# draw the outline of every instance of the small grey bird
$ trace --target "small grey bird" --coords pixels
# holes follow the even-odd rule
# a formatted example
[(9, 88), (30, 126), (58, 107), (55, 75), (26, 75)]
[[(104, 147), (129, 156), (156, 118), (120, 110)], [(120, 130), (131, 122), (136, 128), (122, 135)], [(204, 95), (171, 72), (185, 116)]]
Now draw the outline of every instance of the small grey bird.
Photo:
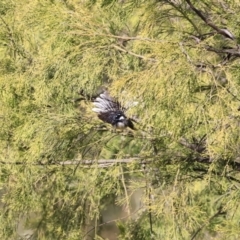
[(121, 105), (119, 102), (110, 97), (107, 91), (106, 91), (102, 93), (93, 101), (93, 105), (95, 106), (92, 110), (98, 114), (99, 119), (100, 119), (104, 122), (111, 124), (114, 127), (118, 129), (123, 129), (128, 127), (134, 130), (135, 129), (132, 121), (134, 121), (135, 120), (126, 117), (125, 113), (123, 113), (127, 110), (123, 107)]

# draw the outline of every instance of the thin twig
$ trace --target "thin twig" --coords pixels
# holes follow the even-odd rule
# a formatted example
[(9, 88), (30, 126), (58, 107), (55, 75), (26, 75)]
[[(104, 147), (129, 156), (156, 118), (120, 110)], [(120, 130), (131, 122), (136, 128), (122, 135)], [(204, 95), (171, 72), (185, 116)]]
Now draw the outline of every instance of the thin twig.
[(240, 99), (227, 88), (226, 87), (227, 92), (235, 99), (239, 101), (240, 101)]
[(145, 179), (146, 189), (146, 194), (148, 198), (148, 209), (149, 225), (151, 234), (153, 234), (153, 230), (152, 215), (152, 201), (151, 188), (151, 184), (149, 182), (147, 169), (145, 164), (143, 164), (144, 172)]
[(122, 166), (121, 164), (121, 174), (122, 180), (121, 178), (123, 186), (126, 199), (127, 208), (127, 212), (129, 216), (131, 212), (130, 211), (130, 204), (129, 197), (127, 189), (125, 182), (124, 176), (124, 172)]
[(111, 45), (118, 50), (129, 54), (142, 59), (145, 60), (154, 62), (158, 62), (156, 59), (152, 58), (148, 58), (142, 55), (140, 55), (126, 49), (127, 48), (120, 47), (116, 45)]
[(185, 49), (184, 50), (183, 43), (181, 42), (179, 42), (179, 45), (182, 51), (182, 52), (186, 57), (187, 61), (191, 64), (195, 66), (195, 63), (194, 65), (190, 57)]
[[(94, 37), (98, 36), (103, 37), (108, 37), (117, 39), (128, 40), (146, 41), (150, 42), (165, 43), (168, 41), (164, 40), (158, 40), (149, 38), (139, 37), (135, 37), (123, 36), (108, 34), (101, 34), (97, 33), (91, 34), (80, 32), (79, 35), (84, 36)], [(79, 33), (76, 31), (70, 33), (77, 34)]]
[(151, 188), (149, 188), (148, 199), (149, 197), (149, 205), (148, 206), (149, 210), (148, 208), (149, 219), (150, 231), (152, 235), (153, 233), (153, 228), (152, 213), (152, 209), (151, 211), (152, 206), (151, 201), (152, 203)]

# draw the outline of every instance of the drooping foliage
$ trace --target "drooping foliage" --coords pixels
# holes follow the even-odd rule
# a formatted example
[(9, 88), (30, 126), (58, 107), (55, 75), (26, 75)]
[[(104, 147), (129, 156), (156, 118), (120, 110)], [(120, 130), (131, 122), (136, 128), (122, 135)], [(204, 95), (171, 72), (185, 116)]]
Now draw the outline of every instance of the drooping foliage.
[[(129, 0), (75, 1), (14, 0), (0, 2), (0, 122), (2, 126), (0, 130), (1, 218), (0, 239), (27, 239), (27, 233), (34, 239), (103, 239), (105, 226), (114, 222), (119, 239), (238, 239), (240, 235), (239, 226), (240, 213), (238, 206), (240, 196), (239, 125), (240, 90), (239, 51), (239, 22), (240, 2), (223, 0), (177, 0), (145, 1)], [(104, 87), (128, 108), (127, 115), (135, 118), (137, 130), (115, 131), (110, 126), (103, 124), (91, 110), (91, 101)], [(105, 220), (104, 213), (112, 204), (123, 207), (124, 217), (116, 217), (110, 221)], [(132, 205), (133, 195), (142, 192), (135, 200), (140, 205), (136, 210)], [(115, 239), (108, 234), (109, 239)]]

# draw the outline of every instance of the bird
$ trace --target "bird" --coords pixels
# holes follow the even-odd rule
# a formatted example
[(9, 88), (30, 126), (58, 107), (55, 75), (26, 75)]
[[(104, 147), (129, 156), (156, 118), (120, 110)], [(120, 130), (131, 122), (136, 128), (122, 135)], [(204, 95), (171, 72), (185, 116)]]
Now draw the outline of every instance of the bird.
[(104, 122), (111, 124), (115, 129), (120, 129), (122, 130), (127, 128), (128, 127), (134, 130), (135, 130), (134, 124), (133, 123), (134, 119), (128, 118), (125, 114), (126, 108), (123, 107), (120, 103), (120, 102), (111, 97), (107, 91), (102, 92), (99, 96), (95, 98), (93, 102), (94, 108), (91, 110), (97, 113), (98, 113), (98, 118)]

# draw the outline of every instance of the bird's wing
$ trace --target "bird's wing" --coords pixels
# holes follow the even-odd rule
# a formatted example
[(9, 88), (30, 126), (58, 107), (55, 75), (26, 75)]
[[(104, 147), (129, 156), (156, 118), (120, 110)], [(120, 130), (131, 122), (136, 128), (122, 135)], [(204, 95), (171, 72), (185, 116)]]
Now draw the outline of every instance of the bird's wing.
[(109, 112), (113, 111), (111, 112), (119, 111), (123, 111), (123, 108), (119, 102), (115, 100), (111, 97), (109, 96), (107, 92), (103, 92), (105, 93), (100, 94), (100, 96), (95, 99), (93, 103), (94, 107), (95, 106), (92, 110), (97, 113)]

